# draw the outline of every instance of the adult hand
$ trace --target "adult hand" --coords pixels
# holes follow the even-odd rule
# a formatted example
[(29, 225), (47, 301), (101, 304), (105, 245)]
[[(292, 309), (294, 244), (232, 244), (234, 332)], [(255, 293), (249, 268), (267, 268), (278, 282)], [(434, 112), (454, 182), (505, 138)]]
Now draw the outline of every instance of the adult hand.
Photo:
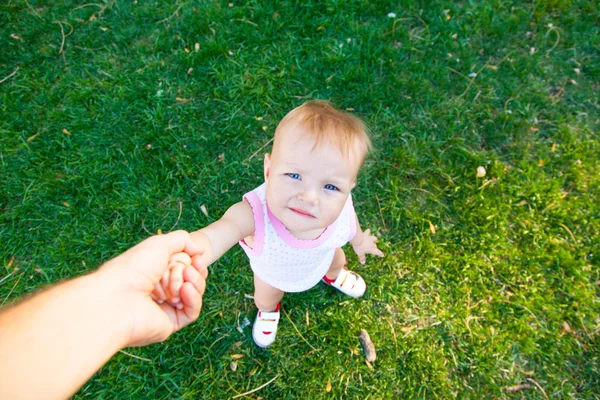
[[(96, 273), (110, 283), (125, 315), (128, 326), (125, 332), (125, 346), (141, 346), (165, 340), (173, 333), (197, 319), (202, 305), (202, 296), (205, 290), (205, 282), (208, 272), (206, 266), (202, 265), (200, 258), (204, 251), (194, 242), (186, 231), (176, 231), (168, 234), (150, 237), (102, 266)], [(183, 306), (181, 309), (168, 303), (158, 304), (152, 299), (151, 294), (169, 267), (171, 258), (182, 251), (191, 257), (191, 264), (183, 269), (183, 283), (180, 290), (180, 301)]]

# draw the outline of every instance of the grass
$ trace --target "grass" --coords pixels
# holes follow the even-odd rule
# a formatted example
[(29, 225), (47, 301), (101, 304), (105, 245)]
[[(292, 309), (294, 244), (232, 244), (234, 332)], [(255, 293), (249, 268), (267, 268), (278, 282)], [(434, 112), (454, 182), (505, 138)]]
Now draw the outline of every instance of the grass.
[[(342, 1), (304, 2), (115, 1), (90, 3), (8, 0), (0, 10), (0, 158), (0, 297), (5, 303), (45, 285), (89, 271), (159, 229), (197, 229), (213, 221), (262, 180), (262, 147), (268, 142), (280, 117), (309, 98), (328, 99), (364, 118), (372, 129), (375, 149), (361, 173), (354, 195), (363, 226), (378, 232), (386, 258), (354, 266), (370, 284), (365, 298), (351, 301), (323, 286), (285, 298), (283, 319), (276, 343), (266, 351), (252, 343), (250, 328), (237, 329), (244, 318), (253, 319), (252, 278), (244, 253), (236, 247), (212, 267), (203, 312), (198, 322), (165, 343), (126, 351), (146, 361), (120, 352), (82, 389), (75, 398), (229, 398), (271, 382), (248, 398), (584, 398), (600, 398), (600, 273), (600, 155), (599, 126), (600, 38), (597, 1)], [(367, 328), (379, 355), (371, 370), (365, 363), (357, 334)], [(476, 167), (484, 166), (488, 175), (476, 179)]]

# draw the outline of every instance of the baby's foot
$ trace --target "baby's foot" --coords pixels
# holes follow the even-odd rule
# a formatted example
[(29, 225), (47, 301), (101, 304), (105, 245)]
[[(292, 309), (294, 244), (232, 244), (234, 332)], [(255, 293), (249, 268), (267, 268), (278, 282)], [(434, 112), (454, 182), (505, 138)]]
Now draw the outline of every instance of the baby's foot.
[(260, 310), (258, 312), (253, 327), (253, 338), (255, 342), (259, 347), (264, 348), (270, 346), (275, 340), (278, 324), (280, 317), (280, 303), (275, 310), (276, 311), (267, 312)]
[(337, 289), (343, 293), (348, 295), (352, 297), (358, 298), (362, 296), (365, 292), (366, 288), (366, 284), (363, 278), (355, 272), (351, 271), (344, 267), (336, 279), (330, 279), (325, 276), (323, 278), (323, 282)]

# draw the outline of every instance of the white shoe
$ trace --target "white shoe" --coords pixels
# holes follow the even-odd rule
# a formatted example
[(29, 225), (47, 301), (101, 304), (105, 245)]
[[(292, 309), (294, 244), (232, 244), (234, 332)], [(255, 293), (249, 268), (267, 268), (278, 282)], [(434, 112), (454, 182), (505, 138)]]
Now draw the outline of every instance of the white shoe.
[(280, 304), (278, 304), (276, 310), (271, 312), (267, 312), (260, 310), (258, 312), (253, 327), (252, 333), (254, 341), (259, 347), (264, 348), (270, 346), (275, 340), (278, 324), (280, 317)]
[(337, 289), (343, 293), (352, 297), (357, 298), (361, 297), (365, 292), (366, 288), (366, 284), (363, 278), (355, 272), (351, 271), (344, 267), (338, 276), (335, 281), (328, 279), (325, 275), (323, 278), (323, 282)]

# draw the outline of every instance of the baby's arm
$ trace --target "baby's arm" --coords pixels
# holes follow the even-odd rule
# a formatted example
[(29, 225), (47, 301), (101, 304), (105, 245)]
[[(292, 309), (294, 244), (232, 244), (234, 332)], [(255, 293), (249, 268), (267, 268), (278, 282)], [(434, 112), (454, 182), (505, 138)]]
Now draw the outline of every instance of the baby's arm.
[[(192, 239), (204, 249), (204, 253), (200, 258), (202, 263), (207, 267), (219, 258), (240, 240), (254, 233), (254, 221), (251, 206), (243, 200), (229, 208), (222, 218), (210, 225), (198, 231), (191, 233)], [(179, 293), (183, 283), (188, 280), (185, 277), (194, 273), (187, 268), (193, 268), (191, 258), (185, 253), (177, 253), (171, 257), (168, 268), (165, 272), (161, 281), (157, 283), (152, 294), (153, 299), (160, 303), (167, 301), (177, 308), (182, 307)]]
[(192, 239), (204, 249), (205, 251), (201, 258), (204, 263), (207, 267), (218, 259), (238, 242), (254, 233), (254, 219), (251, 207), (249, 203), (244, 200), (231, 206), (219, 220), (191, 234)]
[(364, 264), (366, 261), (366, 254), (370, 254), (380, 256), (378, 257), (383, 257), (384, 255), (378, 248), (376, 244), (377, 238), (371, 234), (369, 229), (363, 232), (361, 229), (359, 221), (356, 215), (356, 234), (350, 242), (361, 263)]

